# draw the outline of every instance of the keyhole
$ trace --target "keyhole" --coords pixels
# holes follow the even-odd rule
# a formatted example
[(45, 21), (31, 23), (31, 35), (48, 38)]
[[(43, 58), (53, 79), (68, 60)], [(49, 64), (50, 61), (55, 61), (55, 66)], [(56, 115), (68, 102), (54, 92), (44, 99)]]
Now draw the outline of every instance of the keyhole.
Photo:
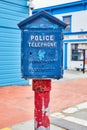
[(30, 56), (32, 56), (32, 52), (30, 52)]

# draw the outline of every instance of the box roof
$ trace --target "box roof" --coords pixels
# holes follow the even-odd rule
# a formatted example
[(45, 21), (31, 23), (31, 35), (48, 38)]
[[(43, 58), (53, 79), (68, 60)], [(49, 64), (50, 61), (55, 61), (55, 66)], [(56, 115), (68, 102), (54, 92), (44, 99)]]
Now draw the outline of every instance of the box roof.
[(19, 28), (21, 28), (26, 25), (30, 23), (32, 23), (37, 19), (41, 17), (44, 17), (51, 21), (51, 22), (61, 26), (64, 28), (68, 25), (66, 24), (57, 18), (53, 16), (45, 11), (41, 11), (37, 13), (36, 13), (33, 15), (22, 21), (18, 24)]

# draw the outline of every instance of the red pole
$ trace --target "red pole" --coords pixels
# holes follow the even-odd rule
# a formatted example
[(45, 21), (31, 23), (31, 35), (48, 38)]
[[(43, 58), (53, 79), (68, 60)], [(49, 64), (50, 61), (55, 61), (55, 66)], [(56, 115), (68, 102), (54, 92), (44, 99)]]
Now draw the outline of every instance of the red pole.
[(34, 91), (35, 91), (34, 95), (35, 93), (34, 98), (35, 105), (34, 116), (35, 126), (35, 130), (50, 130), (50, 125), (49, 112), (49, 108), (50, 96), (51, 84), (51, 80), (45, 79), (47, 80), (43, 79), (43, 80), (38, 79), (34, 79), (32, 85)]

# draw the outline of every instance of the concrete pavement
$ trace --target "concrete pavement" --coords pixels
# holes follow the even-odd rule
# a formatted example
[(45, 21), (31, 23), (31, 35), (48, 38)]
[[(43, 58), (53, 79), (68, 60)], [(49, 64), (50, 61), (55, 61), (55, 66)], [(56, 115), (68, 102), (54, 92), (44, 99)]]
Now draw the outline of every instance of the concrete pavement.
[[(51, 114), (51, 123), (50, 130), (87, 130), (87, 102), (83, 102), (85, 103), (78, 104), (74, 106), (67, 109), (62, 110), (62, 111)], [(1, 130), (26, 130), (31, 129), (29, 130), (34, 130), (34, 121), (32, 120), (30, 121), (22, 122), (19, 124), (12, 126), (8, 127), (10, 128), (6, 128), (0, 129)]]
[(59, 80), (53, 80), (53, 82), (58, 81), (58, 82), (65, 81), (74, 80), (78, 79), (87, 78), (87, 72), (83, 73), (82, 71), (68, 70), (65, 70), (64, 73), (63, 78)]
[[(83, 110), (79, 109), (74, 113), (64, 113), (65, 109), (67, 109), (67, 108), (71, 111), (74, 109), (71, 107), (76, 106), (81, 103), (85, 103), (86, 103), (87, 99), (87, 71), (84, 75), (82, 72), (76, 71), (65, 71), (64, 76), (64, 78), (60, 80), (53, 80), (52, 84), (51, 97), (51, 103), (50, 107), (51, 111), (51, 130), (55, 129), (56, 130), (63, 130), (64, 128), (67, 129), (69, 128), (71, 130), (85, 130), (85, 127), (86, 127), (86, 130), (87, 130), (87, 126), (81, 125), (83, 124), (79, 124), (75, 122), (73, 124), (73, 119), (76, 119), (77, 117), (77, 122), (80, 121), (81, 123), (81, 121), (85, 122), (83, 118), (84, 116), (86, 119), (86, 113), (85, 113), (87, 110), (86, 108), (83, 108)], [(34, 129), (33, 118), (33, 112), (34, 106), (33, 102), (34, 102), (33, 96), (33, 92), (30, 86), (19, 86), (21, 87), (15, 86), (10, 86), (8, 87), (0, 87), (0, 128), (1, 128), (0, 130), (23, 130)], [(56, 112), (58, 115), (58, 113), (66, 115), (65, 118), (59, 118), (59, 114), (58, 116), (53, 116), (53, 114), (55, 115)], [(78, 115), (83, 115), (80, 117), (76, 116)], [(80, 129), (74, 129), (78, 127)], [(84, 105), (82, 104), (82, 108)], [(70, 107), (71, 109), (71, 110), (69, 109)], [(78, 119), (81, 118), (83, 119)], [(83, 128), (84, 126), (84, 129), (81, 128)], [(68, 115), (68, 119), (67, 117)], [(56, 125), (55, 123), (56, 121)]]
[(87, 102), (86, 102), (79, 104), (69, 108), (61, 111), (61, 112), (55, 113), (54, 112), (51, 116), (51, 123), (58, 126), (63, 127), (67, 130), (87, 130)]
[[(34, 130), (34, 121), (26, 121), (28, 122), (24, 122), (20, 124), (10, 127), (11, 130), (29, 130), (27, 129), (32, 130)], [(61, 127), (59, 127), (55, 125), (51, 124), (50, 129), (51, 130), (65, 130)], [(42, 129), (40, 130), (44, 130), (46, 129)]]

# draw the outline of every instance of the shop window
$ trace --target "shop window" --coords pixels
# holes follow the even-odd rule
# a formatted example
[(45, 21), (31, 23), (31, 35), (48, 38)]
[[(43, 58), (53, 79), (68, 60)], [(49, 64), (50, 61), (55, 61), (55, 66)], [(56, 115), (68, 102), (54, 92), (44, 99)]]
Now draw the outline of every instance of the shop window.
[(63, 20), (67, 25), (65, 29), (65, 32), (71, 32), (71, 16), (65, 16), (64, 15)]
[(72, 44), (71, 47), (71, 60), (76, 61), (83, 61), (83, 50), (79, 49), (78, 48), (79, 44)]
[(85, 50), (85, 64), (87, 64), (87, 50)]

